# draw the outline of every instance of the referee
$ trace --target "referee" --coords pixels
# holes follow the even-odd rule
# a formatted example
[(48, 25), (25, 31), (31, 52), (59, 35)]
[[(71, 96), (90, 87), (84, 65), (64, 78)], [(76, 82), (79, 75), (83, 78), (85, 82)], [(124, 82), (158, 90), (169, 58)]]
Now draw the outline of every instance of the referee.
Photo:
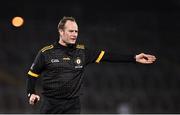
[(102, 61), (111, 62), (136, 62), (144, 64), (149, 64), (153, 63), (156, 59), (156, 57), (152, 55), (142, 53), (137, 55), (126, 55), (122, 54), (110, 53), (106, 51), (101, 50), (97, 51), (87, 49), (84, 45), (76, 43), (78, 35), (78, 25), (73, 17), (63, 17), (60, 21), (58, 25), (59, 41), (53, 44), (46, 46), (39, 51), (28, 73), (27, 82), (27, 93), (29, 101), (29, 104), (33, 105), (40, 100), (40, 96), (36, 93), (35, 88), (36, 83), (37, 79), (41, 78), (42, 82), (42, 86), (43, 92), (42, 91), (43, 100), (40, 111), (40, 113), (56, 114), (57, 113), (80, 113), (81, 108), (80, 105), (80, 94), (84, 70), (87, 65), (91, 63), (98, 63)]

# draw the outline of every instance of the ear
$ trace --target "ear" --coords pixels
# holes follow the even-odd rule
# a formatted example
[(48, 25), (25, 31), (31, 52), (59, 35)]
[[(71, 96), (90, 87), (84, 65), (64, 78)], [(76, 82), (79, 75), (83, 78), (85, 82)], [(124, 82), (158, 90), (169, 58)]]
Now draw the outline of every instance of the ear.
[(64, 32), (62, 29), (59, 29), (59, 33), (61, 36)]

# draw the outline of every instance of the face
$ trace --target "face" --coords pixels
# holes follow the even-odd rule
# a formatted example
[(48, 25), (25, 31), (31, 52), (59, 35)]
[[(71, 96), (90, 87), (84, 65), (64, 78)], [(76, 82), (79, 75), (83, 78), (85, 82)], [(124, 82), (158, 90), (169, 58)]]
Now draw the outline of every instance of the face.
[(75, 44), (77, 39), (78, 33), (78, 27), (76, 22), (70, 21), (68, 20), (65, 24), (64, 29), (60, 29), (59, 31), (60, 35), (60, 43), (63, 45), (71, 44)]

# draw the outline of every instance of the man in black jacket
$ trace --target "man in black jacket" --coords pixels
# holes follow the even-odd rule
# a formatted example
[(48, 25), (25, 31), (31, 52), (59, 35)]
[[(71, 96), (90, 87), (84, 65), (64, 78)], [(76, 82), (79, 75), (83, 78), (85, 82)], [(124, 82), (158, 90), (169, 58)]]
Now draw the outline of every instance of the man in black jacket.
[(100, 61), (113, 62), (136, 62), (144, 64), (149, 64), (153, 63), (156, 59), (156, 57), (152, 55), (142, 53), (137, 55), (128, 55), (106, 52), (108, 51), (92, 50), (88, 50), (85, 46), (81, 44), (77, 44), (76, 42), (78, 35), (78, 25), (73, 17), (64, 17), (60, 21), (58, 25), (58, 31), (60, 36), (59, 41), (51, 45), (45, 47), (40, 50), (37, 55), (28, 73), (27, 87), (27, 91), (29, 100), (29, 104), (33, 105), (40, 100), (40, 96), (35, 92), (35, 87), (37, 79), (40, 77), (42, 81), (42, 85), (43, 91), (42, 93), (43, 97), (43, 102), (41, 108), (41, 113), (80, 113), (80, 102), (79, 98), (80, 94), (83, 75), (82, 75), (86, 66), (91, 63), (99, 63)]

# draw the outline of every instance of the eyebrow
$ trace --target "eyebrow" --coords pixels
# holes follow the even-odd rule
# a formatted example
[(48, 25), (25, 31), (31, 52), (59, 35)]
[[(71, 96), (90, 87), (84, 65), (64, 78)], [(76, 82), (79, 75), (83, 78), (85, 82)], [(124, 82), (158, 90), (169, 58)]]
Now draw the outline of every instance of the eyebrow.
[(71, 32), (76, 31), (74, 32), (78, 32), (78, 30), (68, 30)]

